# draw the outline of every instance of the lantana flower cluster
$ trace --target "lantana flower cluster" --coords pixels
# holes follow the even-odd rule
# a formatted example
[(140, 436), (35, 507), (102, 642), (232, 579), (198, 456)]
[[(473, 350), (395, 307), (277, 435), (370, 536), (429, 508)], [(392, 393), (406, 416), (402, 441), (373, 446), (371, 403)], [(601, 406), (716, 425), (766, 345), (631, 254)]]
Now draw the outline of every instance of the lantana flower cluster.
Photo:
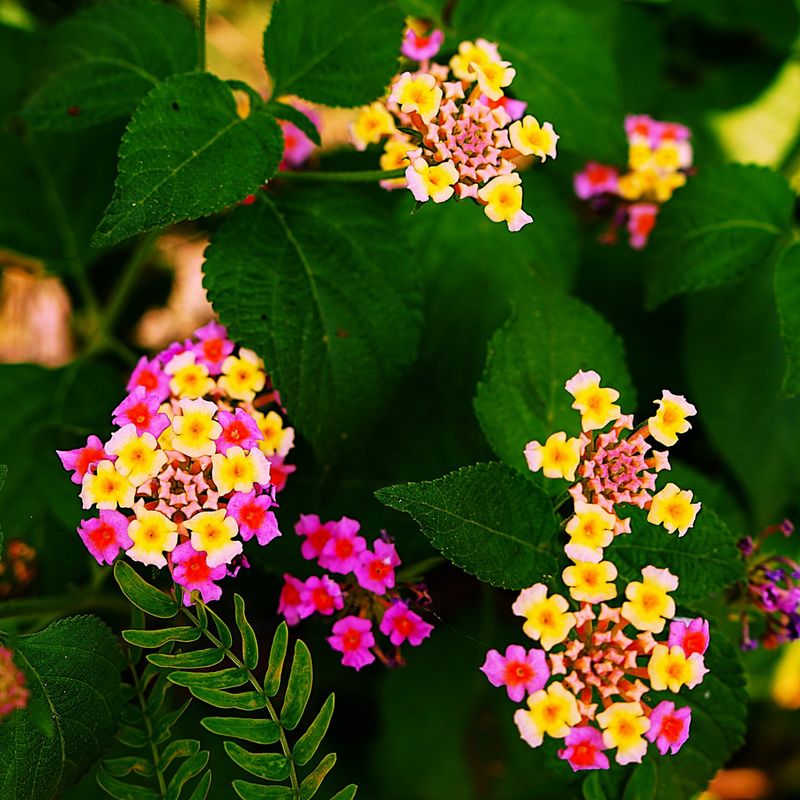
[(407, 187), (418, 202), (442, 203), (453, 197), (459, 200), (469, 198), (483, 206), (485, 214), (494, 222), (505, 222), (512, 232), (533, 221), (523, 209), (523, 193), (515, 159), (521, 156), (555, 159), (558, 136), (549, 122), (540, 123), (533, 115), (524, 115), (526, 104), (505, 96), (517, 72), (499, 53), (497, 45), (484, 39), (460, 42), (457, 52), (446, 65), (432, 62), (443, 40), (442, 31), (430, 30), (419, 20), (410, 20), (401, 49), (410, 67), (393, 79), (387, 96), (362, 111), (350, 129), (351, 140), (358, 150), (383, 142), (384, 152), (379, 162), (383, 170), (405, 169), (405, 177), (380, 182), (387, 189)]
[(190, 593), (197, 590), (205, 603), (221, 597), (220, 580), (247, 565), (242, 544), (252, 539), (265, 546), (280, 534), (273, 510), (276, 494), (294, 468), (283, 461), (293, 445), (293, 430), (284, 425), (279, 398), (269, 383), (262, 360), (254, 353), (231, 342), (224, 327), (212, 321), (184, 342), (175, 342), (152, 359), (141, 358), (126, 387), (129, 393), (113, 412), (114, 431), (106, 443), (91, 435), (83, 447), (57, 454), (78, 485), (84, 509), (98, 511), (81, 522), (77, 532), (98, 563), (112, 563), (122, 551), (133, 561), (169, 569), (174, 581), (184, 589), (184, 603), (191, 604)]
[(8, 648), (0, 645), (0, 721), (15, 710), (25, 708), (29, 698), (29, 691), (25, 685), (25, 673), (15, 664), (12, 651)]
[(513, 715), (522, 739), (532, 747), (540, 747), (546, 735), (564, 741), (557, 754), (575, 770), (608, 769), (611, 750), (618, 764), (640, 763), (651, 743), (664, 755), (677, 753), (690, 735), (691, 707), (679, 705), (679, 698), (650, 700), (650, 692), (668, 692), (677, 696), (683, 687), (691, 689), (701, 683), (707, 671), (703, 658), (710, 641), (707, 620), (675, 618), (676, 608), (670, 593), (678, 588), (678, 579), (669, 570), (648, 566), (642, 570), (642, 580), (628, 583), (624, 590), (625, 600), (620, 606), (607, 603), (617, 597), (613, 564), (602, 576), (585, 575), (574, 580), (565, 575), (572, 599), (580, 605), (573, 611), (564, 595), (550, 594), (544, 583), (522, 590), (512, 607), (515, 614), (524, 618), (523, 632), (539, 645), (529, 648), (512, 643), (504, 653), (490, 649), (481, 668), (493, 686), (504, 686), (511, 701), (526, 703)]
[(644, 247), (653, 228), (661, 205), (669, 200), (676, 189), (684, 185), (692, 169), (691, 130), (680, 123), (657, 121), (646, 115), (628, 115), (624, 122), (629, 145), (627, 171), (621, 171), (615, 167), (591, 161), (574, 178), (575, 192), (580, 199), (590, 201), (593, 208), (599, 212), (609, 211), (613, 214), (610, 230), (602, 237), (605, 242), (615, 242), (617, 229), (623, 226), (627, 228), (630, 246), (636, 249)]
[(676, 445), (678, 436), (692, 428), (687, 418), (696, 414), (696, 408), (683, 397), (664, 390), (661, 398), (655, 401), (658, 410), (643, 424), (635, 429), (632, 415), (624, 415), (615, 401), (620, 397), (617, 390), (601, 386), (601, 376), (595, 371), (578, 371), (564, 386), (574, 400), (571, 407), (580, 413), (582, 433), (576, 437), (568, 437), (565, 431), (553, 433), (544, 444), (532, 440), (525, 446), (525, 455), (529, 468), (534, 472), (542, 470), (546, 478), (569, 480), (572, 484), (569, 490), (575, 511), (565, 525), (570, 539), (565, 549), (578, 568), (589, 569), (581, 565), (602, 563), (604, 548), (611, 543), (615, 535), (630, 532), (630, 520), (619, 515), (620, 506), (633, 505), (648, 511), (647, 522), (662, 526), (669, 532), (684, 536), (693, 525), (701, 504), (693, 502), (693, 493), (670, 482), (656, 492), (657, 473), (670, 468), (667, 450), (653, 450), (648, 438), (665, 447)]
[(756, 649), (760, 643), (771, 649), (788, 642), (800, 639), (800, 564), (791, 557), (780, 554), (765, 554), (761, 552), (764, 541), (773, 534), (779, 532), (788, 538), (795, 531), (792, 521), (784, 520), (781, 524), (768, 527), (755, 537), (749, 536), (742, 538), (738, 544), (747, 565), (747, 575), (743, 585), (735, 587), (732, 600), (741, 605), (740, 619), (742, 626), (742, 650)]
[(0, 600), (23, 595), (38, 574), (37, 555), (36, 549), (20, 539), (13, 538), (7, 542), (4, 555), (0, 560)]
[[(341, 664), (359, 670), (379, 659), (388, 666), (403, 665), (401, 645), (419, 646), (431, 633), (433, 627), (414, 610), (428, 605), (430, 601), (424, 584), (397, 585), (395, 570), (401, 563), (394, 544), (385, 533), (368, 545), (366, 539), (359, 535), (360, 523), (344, 516), (338, 521), (321, 522), (317, 515), (302, 515), (294, 530), (303, 540), (301, 551), (304, 558), (315, 562), (326, 572), (302, 580), (285, 573), (278, 610), (291, 626), (316, 613), (335, 618), (329, 642), (332, 648), (342, 654)], [(392, 649), (376, 640), (377, 631), (389, 639)]]

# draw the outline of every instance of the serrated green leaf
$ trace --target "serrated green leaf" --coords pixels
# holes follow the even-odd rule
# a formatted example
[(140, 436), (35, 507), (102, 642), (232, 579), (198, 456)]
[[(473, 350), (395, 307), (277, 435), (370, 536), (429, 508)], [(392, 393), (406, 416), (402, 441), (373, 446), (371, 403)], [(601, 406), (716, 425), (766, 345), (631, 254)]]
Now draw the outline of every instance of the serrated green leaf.
[(347, 186), (335, 189), (296, 191), (280, 202), (262, 195), (259, 203), (238, 209), (218, 230), (206, 255), (204, 284), (214, 308), (234, 339), (260, 353), (265, 359), (297, 426), (310, 438), (320, 459), (329, 460), (345, 441), (360, 438), (377, 420), (387, 399), (416, 350), (419, 322), (416, 278), (397, 227), (381, 209), (382, 198)]
[(313, 680), (313, 670), (310, 652), (304, 642), (297, 640), (295, 644), (292, 664), (280, 717), (281, 726), (289, 730), (295, 729), (303, 714), (310, 696)]
[(623, 117), (618, 78), (610, 49), (591, 17), (558, 0), (539, 0), (534, 4), (521, 0), (496, 0), (490, 4), (477, 0), (460, 0), (454, 12), (454, 23), (461, 39), (486, 38), (498, 44), (500, 55), (511, 63), (517, 72), (510, 90), (529, 103), (529, 107), (538, 119), (551, 121), (560, 136), (559, 147), (613, 163), (623, 161), (624, 145)]
[(163, 668), (172, 668), (191, 669), (214, 666), (220, 663), (225, 657), (224, 651), (218, 648), (208, 648), (184, 653), (170, 654), (152, 654), (147, 656), (147, 660), (155, 666)]
[(249, 773), (265, 780), (282, 781), (288, 778), (290, 771), (290, 761), (285, 755), (270, 753), (251, 753), (233, 742), (226, 741), (223, 746), (227, 754), (236, 764)]
[(728, 164), (722, 166), (705, 168), (687, 182), (661, 210), (648, 250), (653, 253), (653, 268), (648, 277), (648, 303), (655, 306), (677, 295), (725, 285), (736, 281), (770, 257), (780, 238), (786, 236), (790, 227), (794, 196), (786, 180), (780, 175), (768, 169), (752, 165)]
[[(646, 512), (633, 508), (623, 510), (623, 516), (630, 516), (632, 533), (615, 537), (606, 555), (617, 567), (621, 581), (641, 580), (641, 569), (649, 564), (668, 569), (679, 578), (679, 588), (672, 594), (678, 602), (699, 601), (744, 578), (744, 564), (736, 544), (736, 538), (712, 509), (704, 506), (700, 511), (692, 528), (682, 537), (669, 533), (662, 527), (646, 522)], [(680, 488), (691, 489), (691, 485)]]
[(136, 606), (150, 615), (159, 618), (171, 618), (177, 615), (180, 606), (174, 598), (159, 590), (144, 580), (129, 563), (118, 559), (114, 565), (114, 576), (120, 588), (129, 600)]
[(95, 246), (110, 245), (139, 233), (171, 224), (184, 219), (194, 219), (220, 210), (255, 192), (275, 173), (283, 151), (283, 137), (279, 125), (258, 98), (252, 99), (249, 114), (243, 118), (239, 116), (233, 91), (226, 83), (208, 73), (196, 72), (172, 77), (155, 87), (137, 108), (123, 138), (119, 153), (119, 171), (113, 198), (92, 240)]
[(783, 392), (791, 397), (800, 393), (800, 242), (796, 241), (783, 251), (777, 263), (775, 273), (775, 292), (780, 325), (787, 356), (787, 366), (783, 381)]
[(300, 738), (295, 745), (292, 752), (293, 759), (298, 765), (303, 766), (313, 757), (328, 729), (335, 705), (335, 697), (332, 693), (327, 699), (319, 713), (307, 730)]
[(251, 670), (257, 667), (259, 658), (258, 641), (253, 629), (246, 617), (244, 600), (239, 594), (235, 594), (234, 599), (236, 624), (240, 632), (242, 639), (242, 647), (243, 661), (246, 667)]
[(259, 719), (220, 717), (206, 717), (201, 720), (203, 727), (213, 733), (222, 736), (238, 738), (258, 744), (272, 744), (280, 740), (281, 727), (273, 720)]
[[(571, 407), (573, 399), (564, 388), (564, 383), (580, 369), (597, 371), (602, 377), (602, 385), (616, 388), (619, 392), (622, 409), (635, 409), (635, 393), (626, 366), (622, 343), (610, 325), (592, 309), (576, 299), (539, 284), (517, 295), (513, 318), (496, 333), (490, 342), (484, 375), (478, 387), (474, 405), (480, 424), (495, 453), (505, 462), (531, 477), (524, 455), (525, 445), (532, 440), (543, 442), (553, 433), (564, 430), (571, 436), (580, 433), (580, 414)], [(556, 489), (566, 488), (565, 482), (548, 481), (547, 486)]]
[(125, 641), (136, 646), (151, 649), (158, 648), (169, 642), (192, 642), (197, 640), (201, 637), (202, 633), (199, 629), (185, 626), (155, 630), (124, 630), (121, 635)]
[(396, 71), (404, 23), (402, 14), (392, 0), (329, 0), (317, 6), (310, 15), (303, 0), (279, 0), (273, 7), (270, 23), (264, 34), (264, 60), (273, 82), (275, 97), (292, 94), (330, 106), (355, 106), (369, 103), (379, 97)]
[(196, 754), (200, 751), (200, 742), (195, 739), (182, 739), (171, 741), (164, 749), (161, 754), (160, 761), (160, 767), (163, 772), (169, 767), (171, 763), (177, 759), (187, 758)]
[(242, 800), (295, 800), (296, 796), (295, 792), (291, 788), (280, 786), (263, 786), (245, 781), (241, 780), (234, 780), (232, 783), (233, 788)]
[(164, 800), (179, 800), (183, 788), (186, 783), (200, 773), (205, 767), (209, 759), (209, 755), (208, 751), (201, 751), (192, 756), (182, 764), (175, 773), (167, 786), (167, 790), (164, 796)]
[(466, 467), (436, 480), (387, 487), (376, 492), (376, 497), (387, 506), (410, 514), (419, 524), (434, 546), (460, 568), (486, 582), (506, 588), (520, 589), (555, 572), (557, 565), (554, 550), (560, 546), (556, 540), (558, 529), (549, 497), (538, 487), (510, 467), (497, 463), (488, 463)]
[(208, 795), (209, 790), (212, 780), (212, 774), (210, 770), (205, 773), (196, 787), (190, 796), (189, 800), (205, 800)]
[(302, 782), (300, 788), (300, 796), (301, 800), (310, 800), (316, 793), (320, 787), (324, 779), (336, 763), (336, 754), (330, 753), (323, 758), (318, 765)]
[(285, 621), (282, 621), (276, 630), (270, 650), (268, 665), (264, 681), (264, 692), (269, 697), (273, 697), (280, 689), (283, 667), (288, 645), (288, 627)]
[(317, 146), (321, 146), (321, 140), (319, 132), (313, 121), (304, 113), (293, 106), (276, 101), (272, 101), (267, 104), (267, 110), (271, 113), (278, 119), (289, 122), (299, 129)]
[(118, 800), (160, 800), (159, 794), (154, 791), (141, 786), (126, 783), (101, 770), (97, 772), (96, 780), (99, 786), (112, 797)]
[(147, 0), (117, 0), (87, 7), (52, 30), (47, 51), (48, 59), (47, 77), (26, 103), (23, 116), (36, 129), (71, 131), (130, 115), (141, 98), (161, 80), (175, 73), (191, 71), (196, 61), (196, 35), (190, 20), (176, 8)]
[(171, 683), (189, 688), (227, 689), (238, 687), (248, 682), (248, 671), (237, 667), (232, 667), (212, 672), (202, 672), (178, 671), (169, 673), (168, 678)]
[(34, 721), (27, 709), (18, 710), (0, 724), (0, 797), (47, 800), (74, 783), (99, 757), (110, 741), (119, 724), (123, 703), (120, 681), (122, 659), (116, 639), (108, 627), (94, 616), (66, 618), (53, 623), (40, 632), (19, 637), (15, 643), (14, 658), (24, 672), (32, 700), (46, 704), (51, 714), (53, 729), (52, 735), (48, 737)]
[(116, 777), (122, 777), (131, 773), (139, 774), (145, 776), (153, 775), (153, 764), (149, 759), (139, 756), (125, 756), (111, 759), (106, 759), (101, 762), (101, 768), (110, 775)]
[(354, 784), (350, 784), (338, 792), (330, 800), (352, 800), (356, 795), (358, 786)]
[(261, 693), (254, 691), (235, 693), (228, 692), (224, 690), (212, 689), (201, 687), (190, 687), (190, 691), (197, 699), (219, 708), (233, 708), (250, 711), (265, 707), (265, 699)]

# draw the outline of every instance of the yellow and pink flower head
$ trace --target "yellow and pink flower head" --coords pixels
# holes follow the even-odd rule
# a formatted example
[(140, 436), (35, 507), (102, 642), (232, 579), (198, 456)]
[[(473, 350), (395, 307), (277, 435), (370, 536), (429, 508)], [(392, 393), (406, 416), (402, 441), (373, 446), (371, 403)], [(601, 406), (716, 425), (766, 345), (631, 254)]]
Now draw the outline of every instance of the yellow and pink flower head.
[(192, 339), (171, 345), (152, 359), (141, 358), (127, 386), (129, 394), (112, 413), (116, 429), (106, 443), (91, 435), (85, 447), (58, 453), (65, 468), (73, 472), (73, 481), (82, 485), (80, 495), (85, 509), (97, 508), (100, 514), (82, 521), (77, 532), (98, 563), (112, 563), (122, 551), (134, 561), (168, 569), (184, 591), (184, 603), (191, 603), (191, 592), (198, 590), (204, 601), (217, 600), (222, 592), (216, 582), (246, 565), (242, 543), (254, 538), (263, 546), (281, 534), (273, 510), (276, 494), (294, 468), (283, 461), (293, 445), (293, 430), (285, 425), (278, 395), (272, 388), (259, 356), (234, 344), (220, 324), (213, 322), (199, 329)]

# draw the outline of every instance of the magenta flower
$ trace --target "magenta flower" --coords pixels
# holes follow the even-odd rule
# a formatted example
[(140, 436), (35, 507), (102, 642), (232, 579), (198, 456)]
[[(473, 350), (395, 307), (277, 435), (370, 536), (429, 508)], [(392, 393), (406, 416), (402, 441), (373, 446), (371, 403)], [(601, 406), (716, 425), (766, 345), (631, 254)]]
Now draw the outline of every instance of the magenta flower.
[(277, 454), (266, 457), (270, 463), (270, 481), (275, 488), (277, 492), (282, 491), (286, 484), (287, 479), (289, 475), (296, 471), (297, 467), (296, 465), (285, 463), (285, 457)]
[(323, 549), (332, 536), (335, 524), (334, 522), (321, 523), (320, 518), (316, 515), (301, 515), (299, 521), (295, 526), (295, 531), (298, 535), (306, 537), (300, 549), (303, 557), (311, 561), (321, 556)]
[(359, 561), (354, 570), (359, 584), (364, 588), (377, 594), (384, 594), (388, 588), (393, 588), (395, 584), (394, 568), (401, 563), (394, 545), (377, 539), (374, 544), (374, 552), (366, 550), (360, 554)]
[(339, 521), (333, 524), (332, 535), (323, 548), (318, 561), (320, 566), (332, 572), (343, 574), (354, 572), (360, 561), (360, 555), (366, 548), (366, 542), (364, 538), (357, 535), (360, 525), (357, 521), (343, 516)]
[(255, 419), (241, 408), (237, 408), (233, 413), (221, 409), (217, 415), (217, 420), (223, 429), (216, 441), (217, 452), (226, 454), (229, 448), (237, 446), (246, 451), (258, 447), (258, 442), (264, 438)]
[(661, 701), (653, 710), (649, 718), (650, 722), (650, 729), (644, 734), (648, 740), (655, 743), (662, 755), (666, 755), (668, 749), (673, 755), (678, 752), (688, 738), (691, 721), (691, 708), (687, 706), (676, 710), (674, 703), (667, 701)]
[(568, 762), (574, 771), (590, 769), (609, 769), (609, 760), (603, 752), (604, 746), (602, 733), (595, 727), (585, 725), (572, 728), (565, 738), (566, 747), (558, 751), (558, 756)]
[[(310, 140), (302, 130), (290, 122), (280, 119), (279, 124), (282, 130), (284, 139), (284, 151), (279, 170), (285, 170), (301, 166), (312, 154), (317, 146)], [(293, 100), (290, 104), (310, 119), (313, 124), (319, 129), (321, 120), (320, 116), (314, 109), (307, 105)]]
[(650, 234), (655, 224), (656, 218), (658, 211), (658, 206), (651, 203), (634, 203), (628, 207), (628, 214), (627, 227), (629, 234), (629, 245), (635, 249), (642, 249), (646, 244)]
[(164, 401), (170, 394), (169, 382), (170, 376), (164, 372), (157, 357), (150, 362), (146, 357), (142, 356), (133, 371), (126, 387), (127, 392), (131, 392), (138, 386), (142, 386), (148, 394), (155, 394), (160, 401)]
[(304, 582), (288, 574), (284, 574), (284, 585), (281, 591), (279, 599), (278, 613), (283, 615), (288, 625), (296, 625), (303, 619), (313, 613), (314, 607), (309, 601)]
[(121, 548), (126, 550), (134, 545), (128, 534), (129, 521), (123, 514), (115, 510), (100, 510), (99, 517), (81, 521), (78, 529), (78, 533), (88, 550), (95, 558), (99, 564), (111, 564), (117, 556)]
[(197, 330), (194, 335), (201, 340), (192, 347), (196, 355), (197, 362), (206, 366), (211, 376), (221, 375), (223, 361), (233, 352), (234, 344), (228, 337), (226, 328), (216, 321), (212, 321)]
[(84, 447), (66, 451), (56, 451), (66, 471), (74, 470), (71, 480), (76, 484), (82, 484), (83, 478), (90, 468), (102, 460), (116, 461), (116, 456), (106, 454), (102, 441), (96, 435), (90, 435)]
[(493, 101), (485, 95), (481, 93), (480, 100), (481, 103), (491, 108), (495, 108), (499, 107), (504, 109), (512, 121), (514, 121), (522, 118), (527, 108), (527, 103), (523, 101), (503, 95), (499, 100)]
[(313, 606), (313, 610), (324, 615), (331, 615), (336, 610), (342, 609), (344, 605), (341, 589), (338, 584), (326, 575), (321, 577), (313, 576), (307, 579), (305, 583), (305, 589), (308, 602)]
[(255, 490), (247, 493), (237, 492), (233, 495), (228, 503), (226, 510), (227, 515), (236, 519), (241, 537), (244, 541), (248, 541), (255, 535), (259, 544), (263, 546), (281, 535), (275, 514), (269, 510), (273, 504), (272, 498), (267, 494), (256, 496)]
[(0, 644), (0, 720), (15, 710), (25, 708), (29, 698), (29, 691), (25, 686), (26, 677), (24, 672), (18, 668), (13, 659), (12, 651)]
[(431, 58), (438, 53), (444, 40), (444, 34), (441, 30), (435, 29), (421, 32), (410, 25), (406, 29), (401, 47), (402, 54), (408, 58), (420, 62)]
[(669, 647), (680, 646), (687, 658), (694, 653), (705, 654), (709, 644), (709, 622), (701, 617), (691, 620), (674, 619), (670, 625), (668, 643)]
[(574, 185), (575, 193), (580, 199), (585, 200), (606, 193), (616, 193), (618, 185), (618, 171), (613, 167), (607, 166), (590, 160), (586, 165), (584, 170), (574, 175)]
[(343, 665), (352, 667), (357, 670), (375, 661), (375, 655), (368, 649), (375, 645), (375, 641), (372, 631), (372, 624), (370, 620), (350, 615), (341, 619), (334, 624), (332, 630), (334, 635), (327, 638), (333, 649), (343, 654), (341, 661)]
[(417, 614), (409, 609), (406, 603), (402, 601), (395, 601), (385, 613), (380, 624), (380, 631), (389, 637), (392, 644), (399, 647), (406, 640), (413, 646), (419, 646), (423, 640), (429, 637), (433, 629), (433, 625), (427, 623)]
[(170, 418), (164, 413), (159, 413), (160, 400), (158, 396), (152, 393), (148, 394), (144, 386), (139, 385), (113, 410), (113, 423), (121, 427), (127, 424), (135, 424), (137, 435), (141, 436), (145, 433), (150, 433), (156, 440), (170, 424)]
[(223, 590), (213, 582), (225, 578), (227, 574), (227, 565), (222, 564), (212, 568), (208, 564), (205, 552), (195, 550), (189, 540), (175, 547), (171, 554), (174, 580), (186, 590), (183, 595), (183, 604), (188, 606), (193, 604), (189, 593), (198, 590), (204, 603), (219, 599)]
[(521, 646), (512, 644), (507, 647), (504, 655), (495, 649), (489, 650), (481, 670), (493, 686), (506, 686), (508, 697), (515, 702), (519, 702), (527, 695), (532, 694), (545, 686), (550, 676), (550, 670), (547, 664), (545, 653), (540, 649), (531, 649), (527, 651)]

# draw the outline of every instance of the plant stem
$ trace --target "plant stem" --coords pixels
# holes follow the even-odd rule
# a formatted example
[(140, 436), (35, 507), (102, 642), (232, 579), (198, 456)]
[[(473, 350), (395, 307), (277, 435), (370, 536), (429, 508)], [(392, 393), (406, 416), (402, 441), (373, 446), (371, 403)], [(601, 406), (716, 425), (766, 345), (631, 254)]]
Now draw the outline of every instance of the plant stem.
[(198, 15), (198, 54), (197, 71), (205, 71), (206, 67), (206, 36), (207, 14), (207, 0), (199, 0)]
[(282, 171), (274, 177), (296, 181), (350, 182), (372, 182), (403, 177), (405, 173), (405, 167), (394, 170), (380, 170), (337, 172), (303, 171)]

